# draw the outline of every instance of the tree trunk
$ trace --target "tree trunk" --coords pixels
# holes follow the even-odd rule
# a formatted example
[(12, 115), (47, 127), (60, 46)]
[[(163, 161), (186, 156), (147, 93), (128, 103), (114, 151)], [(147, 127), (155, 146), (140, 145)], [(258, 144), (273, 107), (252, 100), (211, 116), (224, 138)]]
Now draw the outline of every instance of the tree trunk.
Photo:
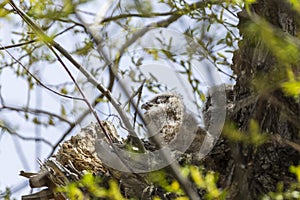
[[(289, 166), (299, 164), (300, 155), (298, 151), (287, 144), (294, 144), (298, 138), (300, 127), (300, 105), (292, 98), (285, 96), (278, 83), (283, 80), (286, 75), (283, 75), (285, 70), (281, 64), (266, 46), (259, 34), (249, 34), (249, 28), (252, 17), (248, 16), (246, 12), (243, 11), (239, 13), (240, 20), (239, 25), (240, 33), (243, 38), (239, 45), (239, 50), (234, 53), (234, 63), (232, 68), (237, 78), (233, 93), (234, 98), (230, 100), (237, 109), (235, 113), (229, 113), (230, 120), (235, 123), (239, 130), (245, 132), (249, 129), (249, 120), (255, 120), (258, 124), (261, 132), (268, 135), (272, 139), (276, 135), (283, 140), (280, 141), (271, 139), (262, 145), (257, 147), (249, 145), (233, 143), (223, 140), (219, 141), (219, 144), (211, 154), (210, 158), (206, 160), (206, 165), (215, 170), (220, 172), (221, 176), (220, 180), (224, 187), (230, 188), (231, 195), (230, 199), (258, 199), (261, 195), (271, 191), (276, 191), (279, 182), (283, 182), (284, 187), (295, 180), (293, 176), (289, 171)], [(251, 11), (271, 24), (274, 30), (287, 34), (292, 37), (298, 34), (299, 26), (298, 16), (292, 10), (288, 4), (281, 0), (259, 0), (251, 6)], [(252, 87), (255, 81), (261, 81), (265, 84), (264, 89)], [(281, 73), (281, 81), (277, 77), (273, 79), (269, 77), (277, 73)]]

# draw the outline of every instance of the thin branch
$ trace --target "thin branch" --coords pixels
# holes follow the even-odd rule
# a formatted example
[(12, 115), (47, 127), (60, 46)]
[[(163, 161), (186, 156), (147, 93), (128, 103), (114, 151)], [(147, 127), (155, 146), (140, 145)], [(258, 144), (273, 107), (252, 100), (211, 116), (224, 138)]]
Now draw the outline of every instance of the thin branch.
[(25, 153), (26, 151), (23, 150), (23, 145), (20, 144), (19, 140), (15, 139), (11, 140), (13, 141), (16, 151), (20, 161), (22, 163), (23, 167), (25, 170), (29, 170), (30, 168), (30, 166), (27, 160), (27, 156), (26, 158)]
[[(42, 46), (43, 45), (36, 45), (38, 46), (34, 46), (33, 48), (26, 52), (26, 54), (22, 55), (19, 57), (15, 59), (13, 59), (14, 61), (10, 63), (6, 63), (1, 66), (0, 69), (3, 69), (5, 67), (10, 67), (14, 65), (14, 64), (18, 64), (22, 60), (32, 53), (38, 48)], [(0, 47), (4, 47), (2, 46), (0, 45)]]
[(30, 113), (34, 114), (39, 113), (37, 114), (42, 114), (57, 118), (58, 119), (61, 121), (62, 121), (69, 124), (69, 125), (73, 124), (71, 122), (63, 117), (60, 116), (60, 115), (43, 110), (39, 109), (34, 109), (26, 107), (14, 107), (3, 105), (4, 106), (0, 107), (0, 110), (5, 110), (5, 109), (14, 111), (19, 112)]
[[(80, 101), (84, 100), (81, 98), (73, 97), (66, 95), (60, 93), (50, 88), (44, 84), (33, 74), (18, 60), (6, 49), (5, 48), (6, 53), (14, 59), (12, 60), (16, 60), (14, 61), (19, 64), (26, 72), (27, 73), (40, 85), (51, 92), (55, 93), (56, 94), (65, 98), (76, 100), (82, 100)], [(1, 45), (0, 43), (0, 47), (4, 47)]]
[(178, 15), (181, 16), (185, 13), (187, 12), (191, 12), (198, 9), (198, 8), (202, 8), (209, 2), (202, 1), (198, 1), (200, 2), (193, 3), (183, 8), (172, 11), (160, 13), (152, 12), (154, 13), (130, 13), (122, 14), (106, 18), (105, 17), (102, 21), (102, 23), (104, 23), (117, 20), (131, 17), (147, 18), (167, 16), (173, 15), (172, 16)]
[(60, 35), (61, 35), (66, 32), (76, 27), (76, 25), (72, 25), (74, 26), (71, 26), (60, 32), (54, 35), (54, 39), (55, 38)]
[(12, 135), (17, 137), (23, 140), (30, 141), (36, 141), (34, 142), (38, 141), (43, 142), (51, 147), (53, 147), (53, 145), (47, 140), (43, 138), (31, 137), (26, 137), (19, 134), (14, 130), (13, 130), (10, 128), (6, 126), (2, 123), (0, 123), (0, 128), (1, 128), (6, 131)]
[(205, 45), (204, 43), (203, 45), (203, 43), (199, 41), (197, 44), (199, 44), (202, 48), (203, 51), (204, 49), (203, 57), (205, 54), (205, 58), (207, 58), (207, 59), (213, 66), (218, 72), (222, 73), (227, 76), (234, 80), (237, 80), (235, 79), (237, 78), (232, 75), (226, 72), (219, 67), (218, 66), (214, 60), (216, 60), (212, 57), (211, 52), (208, 51)]
[(55, 19), (55, 20), (66, 23), (72, 23), (75, 24), (71, 27), (79, 26), (83, 28), (85, 28), (82, 24), (75, 21), (71, 19), (66, 19), (59, 18)]
[(145, 18), (149, 18), (163, 16), (168, 16), (176, 13), (173, 11), (169, 11), (171, 12), (157, 13), (141, 13), (143, 14), (138, 13), (134, 13), (122, 14), (106, 18), (105, 18), (100, 22), (102, 23), (106, 23), (108, 22), (117, 20), (127, 18), (134, 17)]
[[(35, 39), (21, 43), (11, 45), (3, 46), (0, 47), (0, 50), (4, 50), (12, 48), (19, 47), (33, 43), (37, 42), (38, 40), (36, 39)], [(74, 28), (74, 26), (75, 28), (77, 24), (76, 24), (72, 26), (67, 28), (64, 30), (54, 35), (54, 39), (55, 38), (60, 35), (61, 35), (69, 30)]]
[(277, 134), (272, 135), (271, 138), (272, 139), (276, 141), (281, 144), (287, 145), (291, 147), (299, 152), (300, 152), (300, 146), (299, 144), (284, 138), (279, 134), (275, 133)]
[(35, 38), (34, 40), (31, 40), (26, 42), (10, 45), (6, 46), (2, 46), (1, 45), (0, 50), (4, 50), (12, 48), (19, 47), (33, 43), (37, 41)]
[[(138, 89), (137, 92), (138, 97), (137, 100), (137, 104), (136, 106), (138, 109), (139, 105), (139, 104), (141, 100), (142, 94), (142, 90), (146, 80), (144, 80), (141, 85)], [(134, 126), (136, 124), (136, 120), (138, 115), (138, 112), (135, 112), (134, 115)], [(129, 101), (132, 102), (132, 100)]]

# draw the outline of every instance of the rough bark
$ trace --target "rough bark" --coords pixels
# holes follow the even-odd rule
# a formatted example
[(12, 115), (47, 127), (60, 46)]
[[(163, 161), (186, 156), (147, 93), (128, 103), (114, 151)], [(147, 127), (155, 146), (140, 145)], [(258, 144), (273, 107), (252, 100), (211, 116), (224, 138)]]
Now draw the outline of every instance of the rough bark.
[[(249, 120), (253, 119), (257, 121), (261, 132), (268, 135), (271, 139), (264, 144), (258, 147), (254, 147), (250, 145), (240, 144), (233, 143), (225, 140), (220, 140), (214, 151), (210, 155), (205, 163), (207, 167), (218, 171), (221, 175), (221, 186), (230, 189), (230, 199), (258, 199), (264, 194), (271, 191), (276, 191), (278, 183), (281, 182), (287, 187), (295, 178), (289, 171), (289, 166), (299, 164), (300, 154), (295, 147), (299, 136), (300, 124), (300, 105), (292, 98), (285, 96), (281, 89), (278, 85), (278, 81), (283, 81), (285, 77), (281, 76), (282, 80), (269, 80), (265, 82), (267, 90), (262, 91), (253, 88), (253, 83), (257, 78), (270, 77), (273, 73), (281, 73), (284, 69), (259, 36), (250, 35), (247, 28), (251, 22), (251, 17), (247, 15), (244, 10), (239, 15), (240, 20), (239, 25), (240, 33), (243, 38), (239, 45), (239, 50), (234, 53), (234, 63), (232, 68), (237, 78), (236, 84), (233, 91), (233, 98), (230, 99), (235, 108), (233, 113), (229, 112), (228, 119), (235, 123), (240, 131), (247, 132), (249, 125)], [(279, 34), (284, 33), (292, 37), (298, 35), (299, 25), (299, 17), (290, 7), (285, 1), (273, 0), (259, 0), (251, 6), (252, 12), (266, 20)], [(273, 139), (275, 135), (282, 139), (280, 140)], [(299, 72), (299, 67), (295, 69)]]

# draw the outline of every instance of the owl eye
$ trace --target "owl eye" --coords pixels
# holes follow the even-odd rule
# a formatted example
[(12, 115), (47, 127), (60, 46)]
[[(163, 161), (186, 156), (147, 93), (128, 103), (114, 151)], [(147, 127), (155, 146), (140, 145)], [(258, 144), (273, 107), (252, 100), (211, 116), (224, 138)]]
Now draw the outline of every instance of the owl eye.
[(155, 103), (159, 104), (164, 103), (166, 103), (168, 101), (169, 97), (170, 96), (159, 96), (161, 97), (157, 97), (155, 100)]

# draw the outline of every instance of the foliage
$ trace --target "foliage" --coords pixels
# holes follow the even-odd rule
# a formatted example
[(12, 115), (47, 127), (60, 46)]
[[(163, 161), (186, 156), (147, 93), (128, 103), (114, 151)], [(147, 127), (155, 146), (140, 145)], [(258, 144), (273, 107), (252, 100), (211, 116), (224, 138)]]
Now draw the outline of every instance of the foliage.
[(0, 191), (1, 196), (0, 194), (0, 198), (2, 199), (7, 200), (15, 200), (15, 198), (11, 198), (12, 193), (10, 189), (11, 188), (6, 188), (5, 192), (2, 192)]
[(298, 64), (300, 56), (300, 51), (298, 43), (296, 38), (279, 30), (275, 28), (268, 22), (262, 18), (255, 18), (246, 28), (250, 38), (256, 39), (256, 42), (261, 45), (259, 50), (257, 48), (257, 57), (264, 63), (257, 63), (264, 66), (265, 58), (269, 58), (269, 53), (273, 55), (276, 59), (276, 63), (273, 70), (267, 74), (265, 73), (257, 76), (253, 83), (257, 90), (262, 94), (266, 92), (270, 92), (277, 88), (282, 88), (284, 92), (287, 96), (291, 96), (295, 98), (295, 99), (299, 99), (300, 95), (300, 79), (299, 74), (295, 73), (299, 68)]
[[(210, 199), (226, 199), (227, 191), (221, 189), (217, 187), (218, 178), (216, 173), (212, 171), (205, 172), (205, 169), (201, 167), (190, 165), (181, 168), (182, 172), (185, 176), (190, 178), (199, 191), (203, 191), (205, 194), (202, 199), (212, 200)], [(151, 182), (155, 183), (162, 187), (166, 193), (170, 194), (174, 194), (180, 196), (173, 199), (180, 200), (185, 200), (189, 199), (187, 196), (183, 195), (183, 191), (180, 189), (180, 185), (176, 180), (172, 180), (168, 181), (168, 178), (163, 170), (159, 171), (150, 173), (150, 178)], [(156, 197), (157, 200), (161, 198)]]
[(227, 194), (226, 190), (222, 190), (217, 187), (217, 183), (218, 179), (216, 173), (212, 171), (208, 171), (205, 175), (204, 172), (204, 170), (198, 167), (194, 166), (190, 166), (190, 175), (192, 178), (192, 179), (199, 188), (206, 191), (205, 198), (209, 200), (214, 199), (226, 199), (226, 194)]
[(258, 123), (254, 120), (250, 120), (249, 125), (249, 129), (245, 132), (239, 131), (235, 125), (233, 123), (227, 122), (224, 127), (223, 132), (224, 136), (231, 140), (231, 141), (240, 142), (244, 143), (249, 145), (258, 146), (265, 143), (266, 142), (268, 138), (266, 134), (261, 133), (261, 132), (259, 129)]
[(289, 1), (292, 5), (295, 10), (300, 13), (300, 2), (296, 0), (289, 0)]
[[(87, 198), (88, 195), (90, 199), (102, 199), (102, 198), (114, 200), (120, 200), (126, 198), (121, 194), (120, 189), (121, 188), (115, 180), (110, 180), (108, 188), (99, 185), (104, 182), (100, 177), (96, 177), (90, 173), (86, 173), (80, 181), (70, 183), (66, 186), (58, 188), (56, 191), (66, 194), (68, 198), (73, 199), (82, 199)], [(200, 190), (205, 191), (204, 199), (209, 200), (226, 199), (227, 190), (222, 190), (217, 187), (217, 183), (218, 179), (216, 173), (211, 171), (205, 172), (203, 168), (195, 166), (186, 166), (181, 169), (183, 174), (191, 179), (193, 184)], [(149, 181), (154, 184), (154, 187), (162, 187), (166, 195), (170, 196), (175, 195), (174, 200), (188, 200), (189, 198), (183, 192), (180, 187), (179, 183), (174, 179), (170, 179), (166, 174), (164, 170), (153, 172), (149, 175)], [(154, 196), (153, 199), (158, 200), (162, 199), (158, 196)]]
[(282, 183), (280, 183), (279, 182), (278, 187), (276, 192), (271, 192), (263, 197), (262, 200), (284, 200), (282, 199), (288, 200), (292, 200), (299, 199), (300, 197), (300, 166), (291, 166), (290, 168), (290, 172), (294, 174), (296, 176), (297, 180), (296, 182), (292, 183), (291, 184), (288, 189), (284, 189), (284, 187)]
[(82, 179), (76, 182), (73, 182), (65, 186), (58, 188), (57, 187), (57, 192), (61, 193), (65, 193), (68, 198), (73, 200), (74, 199), (82, 200), (87, 198), (87, 196), (91, 199), (104, 199), (102, 198), (113, 200), (120, 200), (125, 199), (120, 192), (119, 187), (116, 181), (114, 180), (110, 180), (109, 182), (109, 186), (107, 189), (103, 187), (100, 186), (101, 180), (102, 182), (101, 177), (96, 177), (90, 173), (86, 173), (82, 178)]

